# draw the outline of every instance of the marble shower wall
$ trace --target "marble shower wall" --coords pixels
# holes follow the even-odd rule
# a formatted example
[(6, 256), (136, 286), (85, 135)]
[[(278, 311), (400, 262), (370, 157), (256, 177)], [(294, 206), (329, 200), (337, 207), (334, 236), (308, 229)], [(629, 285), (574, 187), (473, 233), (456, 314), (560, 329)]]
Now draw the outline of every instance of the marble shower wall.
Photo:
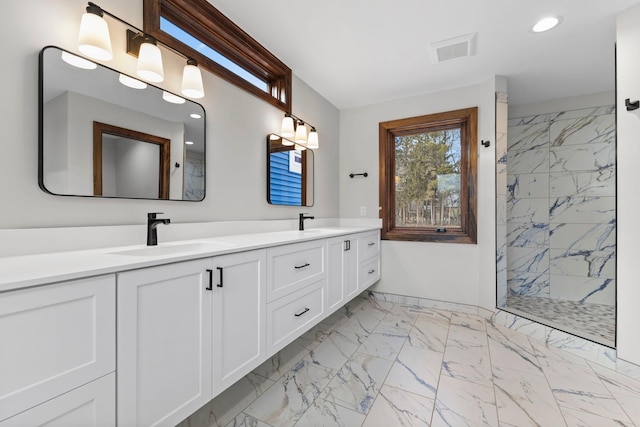
[(507, 242), (507, 156), (508, 106), (508, 95), (500, 92), (496, 94), (496, 245), (497, 251), (496, 256), (497, 292), (496, 299), (498, 307), (506, 306), (507, 302), (508, 287), (507, 280), (507, 258), (506, 254)]
[(564, 300), (615, 305), (615, 234), (616, 230), (615, 147), (615, 106), (607, 106), (509, 119), (506, 162), (506, 184), (504, 180), (504, 156), (498, 153), (498, 199), (505, 196), (506, 220), (502, 225), (498, 209), (498, 236), (503, 225), (506, 229), (506, 263), (500, 255), (501, 241), (498, 237), (498, 264), (506, 264), (506, 278), (508, 294), (533, 296)]
[(202, 200), (205, 195), (204, 180), (205, 174), (205, 165), (203, 153), (194, 152), (188, 151), (185, 158), (184, 168), (184, 192), (183, 196), (184, 200)]

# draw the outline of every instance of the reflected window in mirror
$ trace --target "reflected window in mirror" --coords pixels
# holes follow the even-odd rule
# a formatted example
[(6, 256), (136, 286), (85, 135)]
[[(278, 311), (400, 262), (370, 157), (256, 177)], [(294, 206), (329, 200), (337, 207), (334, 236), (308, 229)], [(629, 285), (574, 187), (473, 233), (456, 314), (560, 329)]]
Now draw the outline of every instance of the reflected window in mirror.
[[(150, 85), (137, 89), (123, 83), (120, 72), (98, 64), (90, 68), (78, 68), (63, 60), (62, 55), (76, 55), (50, 45), (42, 50), (40, 56), (40, 126), (39, 155), (39, 185), (47, 193), (58, 195), (200, 201), (204, 198), (206, 181), (205, 112), (201, 105), (189, 100), (182, 104), (173, 104), (163, 100), (163, 89)], [(141, 135), (148, 135), (169, 141), (165, 153), (159, 144), (146, 142), (137, 145), (129, 140), (129, 148), (110, 149), (111, 143), (107, 142), (107, 154), (104, 142), (99, 146), (94, 145), (94, 122), (103, 123)], [(155, 165), (154, 182), (146, 186), (154, 190), (137, 191), (133, 189), (140, 181), (141, 167), (130, 170), (113, 166), (105, 173), (103, 156), (114, 154), (117, 150), (122, 160), (122, 164)], [(105, 181), (107, 174), (126, 171), (109, 178), (111, 182), (130, 182), (126, 191), (117, 191)], [(134, 154), (141, 157), (145, 151), (149, 153), (147, 158), (134, 160)], [(102, 189), (96, 190), (96, 181), (102, 179)], [(149, 137), (129, 137), (130, 140), (144, 140)], [(98, 155), (103, 158), (103, 163), (95, 163)], [(113, 136), (113, 131), (101, 133)], [(125, 152), (132, 156), (125, 159)]]
[(270, 134), (267, 138), (267, 199), (270, 204), (290, 206), (313, 206), (313, 151), (294, 143), (275, 134)]

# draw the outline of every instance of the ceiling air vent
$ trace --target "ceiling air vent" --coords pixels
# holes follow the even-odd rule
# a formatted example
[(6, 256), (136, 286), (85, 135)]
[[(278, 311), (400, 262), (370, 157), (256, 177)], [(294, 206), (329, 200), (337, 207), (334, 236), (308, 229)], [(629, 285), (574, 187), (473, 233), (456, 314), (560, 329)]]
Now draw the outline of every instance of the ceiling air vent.
[(430, 44), (430, 50), (433, 63), (438, 63), (462, 57), (474, 56), (476, 51), (476, 44), (477, 32), (433, 43)]

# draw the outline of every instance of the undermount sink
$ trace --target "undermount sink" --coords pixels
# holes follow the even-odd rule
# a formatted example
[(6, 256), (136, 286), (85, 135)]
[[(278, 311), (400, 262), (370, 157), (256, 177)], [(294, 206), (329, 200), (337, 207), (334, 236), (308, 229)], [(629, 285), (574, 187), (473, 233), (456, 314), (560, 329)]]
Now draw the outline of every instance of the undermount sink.
[(170, 244), (154, 246), (149, 246), (141, 248), (112, 252), (110, 253), (116, 255), (137, 256), (145, 257), (148, 256), (175, 255), (185, 253), (214, 251), (228, 248), (234, 245), (223, 243), (212, 243), (194, 242), (196, 243), (174, 244)]

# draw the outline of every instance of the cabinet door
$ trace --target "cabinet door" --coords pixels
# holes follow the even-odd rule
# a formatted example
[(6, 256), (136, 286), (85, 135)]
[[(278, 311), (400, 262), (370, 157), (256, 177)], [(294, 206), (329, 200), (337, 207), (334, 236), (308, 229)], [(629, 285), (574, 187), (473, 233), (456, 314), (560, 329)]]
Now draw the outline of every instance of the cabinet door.
[(64, 394), (19, 414), (0, 423), (0, 427), (17, 427), (32, 426), (63, 427), (77, 426), (88, 427), (112, 427), (116, 424), (115, 385), (115, 373), (110, 374)]
[(334, 238), (328, 240), (328, 274), (329, 272), (327, 299), (327, 309), (329, 315), (346, 303), (346, 298), (354, 296), (357, 292), (357, 266), (355, 241), (349, 236)]
[(344, 303), (345, 303), (355, 297), (359, 292), (357, 272), (358, 274), (358, 260), (356, 248), (357, 240), (352, 236), (348, 236), (347, 245), (347, 250), (343, 252), (343, 263)]
[(0, 421), (114, 371), (115, 365), (115, 275), (109, 275), (26, 289), (0, 293)]
[(213, 286), (213, 390), (216, 395), (258, 366), (265, 358), (265, 317), (266, 295), (265, 283), (266, 277), (266, 250), (258, 250), (217, 257), (213, 258), (214, 273)]
[(211, 291), (206, 289), (209, 285), (209, 275), (206, 270), (211, 268), (211, 259), (206, 259), (165, 265), (121, 273), (117, 276), (118, 302), (118, 325), (117, 386), (118, 424), (122, 426), (174, 426), (206, 403), (211, 399)]

